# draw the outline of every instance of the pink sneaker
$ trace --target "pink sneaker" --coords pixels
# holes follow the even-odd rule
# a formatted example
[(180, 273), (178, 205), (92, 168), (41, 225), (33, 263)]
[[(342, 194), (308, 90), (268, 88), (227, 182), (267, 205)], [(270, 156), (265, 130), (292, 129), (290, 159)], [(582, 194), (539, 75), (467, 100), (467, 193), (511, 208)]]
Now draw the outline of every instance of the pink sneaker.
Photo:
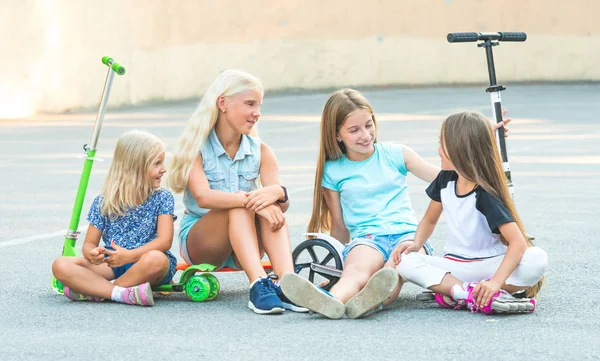
[(65, 286), (63, 290), (64, 291), (64, 295), (69, 299), (73, 301), (90, 301), (99, 302), (104, 301), (104, 298), (92, 296), (89, 296), (78, 293), (69, 288), (69, 287)]
[(133, 305), (150, 306), (154, 306), (154, 301), (150, 283), (146, 281), (146, 283), (126, 288), (123, 295), (124, 301), (127, 304)]
[(465, 303), (465, 307), (470, 308), (473, 313), (480, 312), (487, 314), (506, 313), (523, 313), (527, 312), (529, 313), (534, 312), (536, 305), (535, 299), (531, 298), (516, 298), (502, 289), (492, 296), (490, 302), (485, 307), (481, 308), (475, 305), (472, 293), (477, 284), (476, 281), (467, 285), (468, 296), (465, 300), (458, 300), (458, 304), (462, 301)]

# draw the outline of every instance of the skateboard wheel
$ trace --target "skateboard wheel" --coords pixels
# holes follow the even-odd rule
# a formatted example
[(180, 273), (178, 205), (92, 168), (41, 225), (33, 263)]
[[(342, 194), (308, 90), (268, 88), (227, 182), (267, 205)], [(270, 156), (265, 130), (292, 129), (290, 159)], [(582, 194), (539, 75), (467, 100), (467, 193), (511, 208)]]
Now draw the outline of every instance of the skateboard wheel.
[(210, 274), (204, 274), (200, 276), (207, 280), (210, 285), (210, 293), (206, 300), (211, 300), (215, 298), (218, 294), (220, 289), (220, 284), (218, 280), (214, 275)]
[(51, 280), (52, 287), (55, 292), (62, 295), (63, 293), (64, 295), (64, 287), (60, 281), (59, 281), (54, 277), (52, 277)]
[(185, 292), (189, 298), (193, 301), (198, 302), (203, 302), (209, 297), (210, 293), (210, 284), (206, 278), (199, 276), (193, 276), (185, 283)]

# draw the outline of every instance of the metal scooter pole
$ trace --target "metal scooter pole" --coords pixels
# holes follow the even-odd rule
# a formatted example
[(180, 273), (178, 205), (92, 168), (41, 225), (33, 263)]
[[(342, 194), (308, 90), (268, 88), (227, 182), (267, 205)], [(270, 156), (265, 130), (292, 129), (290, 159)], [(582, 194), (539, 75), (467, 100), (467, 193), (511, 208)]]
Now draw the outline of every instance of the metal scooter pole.
[[(100, 104), (95, 123), (90, 143), (83, 146), (86, 156), (70, 221), (68, 230), (65, 236), (62, 254), (64, 256), (77, 256), (75, 246), (80, 232), (78, 230), (81, 213), (90, 176), (97, 149), (97, 145), (109, 97), (113, 79), (115, 73), (122, 76), (126, 72), (125, 68), (108, 56), (102, 57), (102, 63), (108, 66), (108, 71), (100, 102)], [(52, 281), (53, 288), (59, 293), (62, 293), (63, 286), (53, 276)]]
[[(464, 42), (472, 42), (483, 41), (476, 46), (485, 48), (486, 53), (489, 81), (489, 86), (486, 90), (490, 95), (493, 118), (497, 123), (503, 122), (500, 92), (506, 89), (504, 86), (497, 84), (492, 47), (499, 45), (499, 41), (523, 42), (527, 40), (527, 35), (522, 32), (509, 32), (483, 33), (467, 32), (465, 33), (452, 33), (448, 34), (447, 39), (449, 43)], [(514, 193), (513, 185), (507, 151), (504, 131), (504, 127), (499, 127), (496, 131), (496, 139), (500, 152), (503, 164), (503, 169), (507, 180), (507, 184), (510, 195), (513, 197)]]

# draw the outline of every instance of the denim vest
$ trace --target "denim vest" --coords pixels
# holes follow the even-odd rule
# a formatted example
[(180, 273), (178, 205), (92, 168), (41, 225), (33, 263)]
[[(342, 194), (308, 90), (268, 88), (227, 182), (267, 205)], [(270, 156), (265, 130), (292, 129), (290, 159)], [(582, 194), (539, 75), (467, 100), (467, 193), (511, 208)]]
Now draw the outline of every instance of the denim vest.
[[(257, 189), (257, 179), (259, 174), (261, 141), (257, 138), (252, 136), (242, 135), (240, 145), (234, 159), (231, 159), (222, 146), (213, 128), (202, 147), (201, 152), (203, 163), (203, 168), (211, 189), (231, 193), (238, 191), (251, 191)], [(183, 199), (184, 204), (188, 213), (197, 217), (201, 217), (209, 211), (209, 209), (201, 208), (197, 205), (196, 201), (187, 187)]]

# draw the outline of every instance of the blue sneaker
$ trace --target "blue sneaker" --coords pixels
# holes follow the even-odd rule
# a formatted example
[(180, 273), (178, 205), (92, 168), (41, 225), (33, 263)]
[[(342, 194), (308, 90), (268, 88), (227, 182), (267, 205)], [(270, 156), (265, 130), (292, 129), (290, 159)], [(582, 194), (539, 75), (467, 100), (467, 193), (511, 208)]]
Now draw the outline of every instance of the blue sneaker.
[(309, 309), (304, 307), (299, 306), (294, 303), (285, 296), (282, 291), (280, 286), (279, 286), (275, 284), (274, 285), (276, 292), (282, 303), (284, 308), (291, 311), (300, 313), (304, 313), (309, 312)]
[(345, 313), (345, 305), (330, 294), (324, 290), (316, 286), (308, 280), (294, 273), (286, 273), (282, 278), (280, 282), (281, 289), (287, 298), (297, 305), (308, 308), (311, 311), (325, 316), (331, 319), (339, 319), (343, 317)]
[(285, 310), (281, 300), (278, 296), (274, 285), (272, 281), (269, 277), (265, 277), (258, 280), (254, 283), (250, 290), (250, 298), (248, 303), (248, 307), (258, 314), (272, 314), (283, 313)]

